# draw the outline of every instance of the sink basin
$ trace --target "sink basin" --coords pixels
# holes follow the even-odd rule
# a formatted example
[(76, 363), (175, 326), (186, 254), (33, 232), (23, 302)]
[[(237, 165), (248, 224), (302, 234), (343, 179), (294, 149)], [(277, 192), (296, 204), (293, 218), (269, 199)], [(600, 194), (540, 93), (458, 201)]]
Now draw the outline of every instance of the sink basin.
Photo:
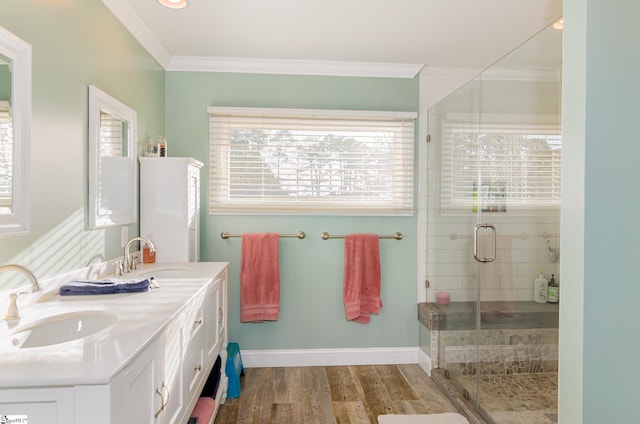
[(51, 316), (29, 324), (24, 327), (19, 328), (10, 335), (11, 343), (14, 347), (25, 348), (31, 348), (48, 346), (68, 342), (89, 336), (109, 327), (117, 321), (117, 315), (107, 311), (95, 310), (97, 311), (81, 311)]
[(160, 268), (147, 270), (143, 273), (139, 275), (142, 277), (146, 277), (165, 278), (189, 278), (194, 276), (194, 271), (189, 268), (181, 268), (178, 267), (174, 268)]

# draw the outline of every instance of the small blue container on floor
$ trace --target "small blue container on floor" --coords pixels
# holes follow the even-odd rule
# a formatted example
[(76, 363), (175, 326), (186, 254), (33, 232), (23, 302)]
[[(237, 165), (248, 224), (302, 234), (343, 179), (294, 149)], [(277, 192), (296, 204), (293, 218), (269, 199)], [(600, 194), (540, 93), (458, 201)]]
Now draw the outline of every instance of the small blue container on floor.
[(236, 398), (240, 396), (241, 391), (240, 376), (245, 374), (242, 362), (239, 345), (234, 342), (230, 342), (227, 347), (227, 358), (225, 368), (225, 372), (228, 378), (227, 398)]

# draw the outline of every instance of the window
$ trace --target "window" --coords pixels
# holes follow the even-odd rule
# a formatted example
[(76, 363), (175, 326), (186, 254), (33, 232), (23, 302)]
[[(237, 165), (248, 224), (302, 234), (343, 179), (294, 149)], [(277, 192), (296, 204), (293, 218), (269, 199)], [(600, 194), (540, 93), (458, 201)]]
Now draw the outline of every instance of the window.
[(557, 117), (543, 116), (528, 116), (515, 119), (502, 116), (483, 117), (483, 122), (473, 124), (459, 116), (448, 116), (442, 127), (443, 134), (442, 141), (441, 200), (443, 212), (508, 212), (535, 209), (556, 209), (560, 207), (561, 197), (561, 132)]
[(414, 171), (414, 143), (415, 113), (392, 112), (236, 108), (209, 107), (210, 124), (209, 213), (257, 213), (409, 215), (413, 213)]

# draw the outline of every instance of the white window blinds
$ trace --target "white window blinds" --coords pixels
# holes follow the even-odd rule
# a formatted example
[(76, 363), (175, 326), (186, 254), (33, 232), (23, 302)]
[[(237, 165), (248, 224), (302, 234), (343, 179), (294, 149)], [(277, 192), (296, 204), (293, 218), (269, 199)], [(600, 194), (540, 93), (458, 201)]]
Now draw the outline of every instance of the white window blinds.
[(12, 178), (13, 150), (13, 138), (12, 123), (9, 103), (5, 101), (0, 101), (0, 210), (4, 210), (11, 211), (12, 207), (12, 186), (13, 182)]
[(408, 215), (413, 213), (414, 172), (414, 143), (415, 113), (393, 112), (235, 108), (210, 107), (209, 206), (210, 213), (287, 213)]
[(127, 152), (128, 147), (123, 145), (128, 139), (128, 132), (127, 123), (120, 117), (100, 110), (100, 127), (99, 131), (100, 143), (100, 157), (123, 157), (123, 152)]
[(559, 124), (550, 118), (529, 116), (525, 119), (513, 121), (496, 119), (492, 122), (472, 123), (449, 118), (442, 126), (443, 132), (441, 154), (441, 204), (443, 212), (508, 212), (532, 209), (558, 209), (561, 201), (561, 133)]

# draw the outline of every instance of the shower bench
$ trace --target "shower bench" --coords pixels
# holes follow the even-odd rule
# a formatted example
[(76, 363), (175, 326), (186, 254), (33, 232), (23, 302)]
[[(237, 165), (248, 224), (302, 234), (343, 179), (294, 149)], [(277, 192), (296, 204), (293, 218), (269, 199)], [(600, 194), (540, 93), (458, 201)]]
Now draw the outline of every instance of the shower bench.
[(476, 366), (480, 366), (480, 374), (507, 374), (557, 371), (558, 328), (559, 304), (542, 304), (526, 301), (483, 301), (481, 305), (481, 313), (480, 345), (479, 356), (476, 347), (476, 302), (453, 302), (445, 306), (434, 303), (418, 303), (418, 320), (426, 329), (429, 344), (428, 349), (432, 368), (445, 368), (450, 372), (468, 375), (476, 373)]

